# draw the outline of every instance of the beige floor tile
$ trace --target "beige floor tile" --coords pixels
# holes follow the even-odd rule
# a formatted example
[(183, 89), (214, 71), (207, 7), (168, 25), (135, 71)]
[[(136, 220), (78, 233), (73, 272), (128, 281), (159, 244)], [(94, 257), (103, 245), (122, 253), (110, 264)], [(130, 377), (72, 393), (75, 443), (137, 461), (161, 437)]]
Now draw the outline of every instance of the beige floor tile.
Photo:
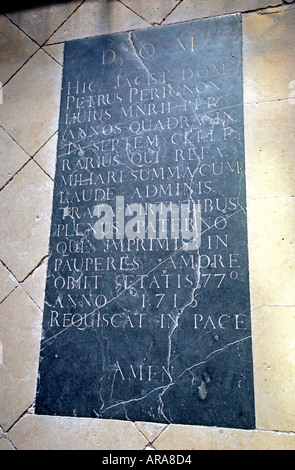
[(56, 44), (48, 45), (44, 46), (43, 49), (61, 65), (63, 65), (64, 55), (64, 44), (62, 43), (58, 44)]
[(0, 250), (0, 258), (15, 276), (20, 282), (37, 266), (43, 257), (47, 255), (51, 215), (53, 183), (37, 165), (32, 161), (26, 165), (0, 193), (0, 210), (1, 216), (0, 235), (1, 239)]
[(38, 362), (42, 315), (40, 311), (20, 286), (0, 305), (0, 337), (3, 347), (3, 363), (0, 367), (0, 423), (2, 428), (6, 430), (24, 413), (34, 400)]
[(121, 0), (124, 4), (150, 23), (161, 23), (174, 8), (179, 4), (181, 0), (147, 0)]
[(294, 265), (295, 253), (295, 237), (294, 233), (295, 219), (295, 198), (268, 198), (266, 199), (254, 199), (248, 201), (248, 221), (249, 243), (250, 277), (252, 306), (278, 305), (295, 305), (295, 269)]
[(295, 392), (295, 379), (294, 375), (295, 363), (295, 307), (262, 307), (253, 309), (252, 318), (255, 373), (255, 383), (256, 423), (256, 427), (260, 429), (273, 429), (283, 431), (295, 431), (295, 404), (294, 400)]
[(48, 416), (26, 415), (12, 429), (9, 433), (9, 438), (18, 450), (26, 449), (35, 450), (143, 450), (147, 443), (146, 440), (133, 423), (126, 421), (105, 420), (82, 418), (52, 417)]
[(43, 312), (44, 303), (45, 285), (46, 281), (47, 267), (47, 258), (40, 266), (36, 268), (33, 272), (22, 284), (23, 288), (36, 303)]
[(164, 424), (145, 422), (136, 422), (136, 427), (141, 431), (148, 441), (150, 443), (152, 443), (158, 436), (166, 427), (168, 425)]
[(46, 44), (51, 44), (76, 39), (117, 32), (132, 30), (149, 27), (151, 25), (116, 0), (86, 0), (78, 9), (61, 27), (49, 40)]
[(264, 14), (253, 14), (245, 15), (243, 19), (243, 45), (244, 67), (244, 99), (245, 103), (257, 102), (288, 98), (295, 89), (295, 82), (290, 90), (290, 84), (295, 78), (294, 72), (295, 52), (295, 43), (294, 39), (295, 31), (295, 5), (288, 5), (274, 11), (270, 10), (265, 11)]
[(13, 176), (30, 158), (29, 156), (1, 127), (0, 130), (0, 188), (2, 188)]
[[(245, 111), (250, 264), (252, 304), (264, 307), (253, 308), (253, 332), (257, 426), (260, 430), (248, 431), (190, 426), (165, 425), (150, 423), (26, 415), (13, 426), (7, 439), (0, 427), (0, 450), (21, 449), (143, 449), (151, 441), (157, 450), (225, 449), (295, 449), (294, 363), (295, 359), (294, 323), (295, 319), (295, 285), (294, 266), (295, 244), (294, 228), (295, 224), (294, 173), (294, 123), (295, 79), (294, 71), (295, 55), (295, 7), (290, 5), (278, 9), (243, 15), (245, 99)], [(0, 79), (3, 83), (15, 74), (4, 88), (4, 104), (0, 106), (0, 123), (7, 132), (0, 128), (1, 179), (6, 183), (28, 160), (30, 154), (50, 177), (54, 179), (61, 73), (63, 58), (63, 42), (67, 40), (150, 27), (150, 23), (162, 21), (179, 0), (150, 1), (134, 0), (87, 0), (65, 21), (81, 2), (71, 2), (9, 15), (13, 21), (39, 44), (47, 43), (43, 51), (32, 41), (5, 17), (0, 17), (2, 52), (1, 62), (5, 64)], [(2, 218), (0, 226), (0, 257), (20, 282), (25, 278), (22, 287), (0, 262), (0, 339), (4, 361), (0, 366), (0, 425), (6, 430), (24, 413), (34, 400), (46, 270), (46, 261), (34, 269), (47, 253), (51, 212), (53, 181), (31, 160), (7, 185), (0, 193), (0, 211)], [(269, 0), (183, 0), (167, 18), (164, 24), (278, 5), (281, 1)], [(35, 53), (20, 71), (16, 71)]]
[(0, 440), (0, 451), (5, 450), (15, 450), (13, 446), (9, 440), (5, 438), (1, 439)]
[(295, 135), (294, 131), (295, 111), (295, 105), (291, 104), (289, 100), (271, 102), (245, 105), (245, 140), (247, 179), (247, 191), (248, 197), (274, 197), (295, 196)]
[(2, 15), (0, 15), (0, 62), (1, 66), (0, 79), (4, 85), (10, 77), (37, 51), (38, 47), (35, 43), (14, 25), (13, 25), (9, 19)]
[(44, 44), (46, 41), (60, 26), (75, 10), (82, 2), (82, 0), (78, 1), (63, 2), (49, 5), (39, 5), (38, 8), (29, 8), (14, 12), (8, 13), (7, 16), (23, 31), (40, 45)]
[(33, 56), (11, 80), (4, 86), (3, 90), (4, 98), (3, 103), (0, 107), (0, 123), (3, 127), (29, 155), (33, 156), (38, 149), (57, 131), (58, 123), (62, 67), (50, 57), (44, 51), (40, 50)]
[(12, 292), (12, 291), (18, 284), (16, 280), (12, 274), (6, 269), (4, 265), (0, 262), (0, 302)]
[(295, 447), (295, 434), (269, 432), (256, 430), (250, 431), (232, 429), (203, 427), (199, 426), (189, 426), (169, 425), (154, 443), (155, 450), (293, 450)]
[(55, 173), (56, 160), (57, 146), (57, 142), (58, 136), (56, 132), (48, 141), (35, 155), (34, 159), (51, 178), (54, 179)]
[(274, 5), (279, 5), (283, 2), (276, 0), (217, 0), (213, 2), (209, 0), (184, 0), (167, 18), (164, 23), (164, 24), (197, 19), (222, 15), (239, 12), (243, 12), (263, 8)]

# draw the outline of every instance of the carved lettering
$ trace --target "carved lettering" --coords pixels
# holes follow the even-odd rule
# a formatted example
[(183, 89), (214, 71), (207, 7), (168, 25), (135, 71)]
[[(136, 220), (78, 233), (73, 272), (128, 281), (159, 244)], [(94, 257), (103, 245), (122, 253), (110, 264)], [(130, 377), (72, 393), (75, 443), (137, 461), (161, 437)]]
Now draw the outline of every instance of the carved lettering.
[(121, 419), (243, 428), (254, 428), (253, 385), (251, 347), (251, 325), (248, 270), (241, 47), (241, 25), (239, 14), (96, 37), (66, 43), (57, 152), (53, 208), (39, 373), (36, 413)]

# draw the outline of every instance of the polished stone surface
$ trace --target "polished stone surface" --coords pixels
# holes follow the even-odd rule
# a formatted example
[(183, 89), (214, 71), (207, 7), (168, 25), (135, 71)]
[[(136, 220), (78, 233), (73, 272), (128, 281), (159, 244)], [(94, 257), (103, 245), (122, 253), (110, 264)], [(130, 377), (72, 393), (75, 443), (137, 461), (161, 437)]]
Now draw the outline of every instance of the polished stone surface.
[(248, 268), (241, 48), (241, 19), (239, 15), (230, 16), (100, 37), (66, 43), (59, 129), (52, 224), (36, 409), (37, 414), (110, 418), (114, 419), (246, 428), (255, 427)]

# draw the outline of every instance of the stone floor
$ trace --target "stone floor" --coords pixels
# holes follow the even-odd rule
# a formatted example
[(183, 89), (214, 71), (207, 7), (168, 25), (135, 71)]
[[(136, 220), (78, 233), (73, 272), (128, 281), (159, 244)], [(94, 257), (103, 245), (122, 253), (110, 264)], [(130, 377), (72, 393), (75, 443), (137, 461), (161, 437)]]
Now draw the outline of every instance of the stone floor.
[[(0, 216), (0, 450), (27, 449), (165, 449), (295, 449), (295, 215), (295, 3), (291, 1), (269, 0), (77, 0), (64, 3), (59, 2), (20, 11), (6, 11), (0, 17), (1, 94), (0, 99)], [(250, 265), (256, 412), (256, 430), (250, 431), (216, 428), (77, 418), (34, 416), (34, 404), (50, 224), (64, 41), (122, 31), (127, 31), (242, 11), (246, 150)]]

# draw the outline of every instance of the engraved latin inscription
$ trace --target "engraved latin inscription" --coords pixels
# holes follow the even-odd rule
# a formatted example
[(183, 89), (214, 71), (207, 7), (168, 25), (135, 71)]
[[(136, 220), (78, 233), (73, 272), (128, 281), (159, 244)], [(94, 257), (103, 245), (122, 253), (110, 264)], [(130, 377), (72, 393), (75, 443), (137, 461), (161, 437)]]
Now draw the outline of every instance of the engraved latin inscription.
[(248, 268), (241, 48), (241, 24), (239, 14), (223, 17), (75, 41), (66, 43), (59, 126), (51, 234), (36, 405), (36, 413), (231, 427), (253, 428), (255, 424)]

